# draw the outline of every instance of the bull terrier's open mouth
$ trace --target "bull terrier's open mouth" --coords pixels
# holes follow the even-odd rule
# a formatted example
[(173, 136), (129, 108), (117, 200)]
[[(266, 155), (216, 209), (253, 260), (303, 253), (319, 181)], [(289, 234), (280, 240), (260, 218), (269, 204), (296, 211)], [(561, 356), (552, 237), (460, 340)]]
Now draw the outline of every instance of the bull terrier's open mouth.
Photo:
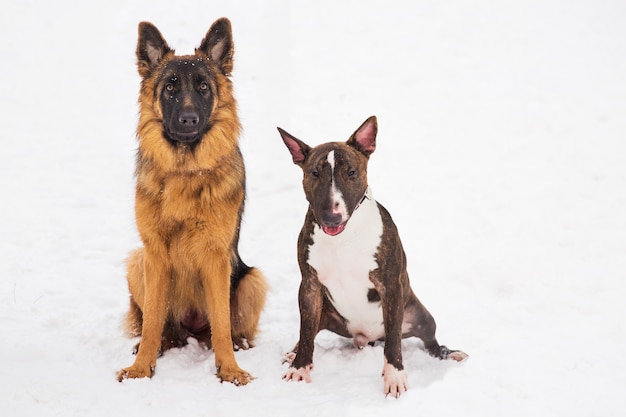
[(326, 234), (331, 236), (335, 236), (339, 234), (345, 229), (346, 223), (344, 223), (337, 226), (330, 226), (322, 225), (322, 229)]

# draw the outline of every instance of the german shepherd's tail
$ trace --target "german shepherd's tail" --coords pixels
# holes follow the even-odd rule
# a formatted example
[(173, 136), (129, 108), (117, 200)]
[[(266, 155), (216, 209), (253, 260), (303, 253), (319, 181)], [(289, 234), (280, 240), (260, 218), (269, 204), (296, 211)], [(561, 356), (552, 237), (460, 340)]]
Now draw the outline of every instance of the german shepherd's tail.
[(264, 306), (268, 289), (268, 283), (261, 271), (254, 267), (248, 267), (238, 258), (238, 267), (234, 269), (231, 278), (231, 335), (235, 346), (245, 349), (254, 347), (254, 340), (257, 334), (259, 318)]

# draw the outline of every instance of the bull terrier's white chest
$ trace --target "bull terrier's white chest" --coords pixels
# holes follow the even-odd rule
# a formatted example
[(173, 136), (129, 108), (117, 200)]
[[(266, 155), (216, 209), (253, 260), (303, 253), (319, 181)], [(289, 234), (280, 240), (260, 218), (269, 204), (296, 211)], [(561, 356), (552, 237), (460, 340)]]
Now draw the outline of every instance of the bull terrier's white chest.
[(347, 326), (352, 335), (363, 334), (371, 342), (384, 336), (383, 317), (380, 301), (374, 302), (368, 301), (368, 291), (375, 286), (369, 278), (369, 272), (379, 267), (375, 257), (379, 247), (383, 230), (382, 219), (375, 199), (366, 198), (353, 214), (343, 232), (335, 236), (330, 236), (324, 233), (321, 228), (316, 227), (313, 233), (313, 243), (309, 248), (308, 262), (316, 271), (319, 280), (328, 290), (332, 298), (331, 301), (336, 309), (347, 321)]

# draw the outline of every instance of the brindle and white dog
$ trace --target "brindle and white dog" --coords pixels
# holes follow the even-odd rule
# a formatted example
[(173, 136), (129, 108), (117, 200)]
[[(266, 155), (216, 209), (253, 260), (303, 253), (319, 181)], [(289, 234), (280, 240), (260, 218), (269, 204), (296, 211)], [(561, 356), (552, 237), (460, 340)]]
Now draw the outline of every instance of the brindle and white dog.
[(367, 166), (369, 157), (376, 148), (377, 121), (374, 115), (365, 121), (345, 143), (333, 142), (311, 147), (278, 127), (282, 139), (292, 155), (293, 162), (303, 169), (303, 186), (309, 207), (298, 241), (298, 260), (302, 275), (299, 296), (301, 322), (299, 342), (289, 356), (291, 364), (283, 379), (310, 382), (315, 337), (319, 331), (326, 329), (345, 337), (352, 338), (358, 349), (379, 340), (384, 340), (384, 394), (397, 397), (408, 389), (408, 378), (402, 362), (401, 339), (414, 336), (420, 338), (429, 354), (437, 358), (461, 361), (467, 357), (466, 353), (451, 350), (439, 344), (435, 337), (436, 322), (411, 289), (406, 266), (407, 261), (397, 229), (388, 211), (373, 198), (367, 179)]

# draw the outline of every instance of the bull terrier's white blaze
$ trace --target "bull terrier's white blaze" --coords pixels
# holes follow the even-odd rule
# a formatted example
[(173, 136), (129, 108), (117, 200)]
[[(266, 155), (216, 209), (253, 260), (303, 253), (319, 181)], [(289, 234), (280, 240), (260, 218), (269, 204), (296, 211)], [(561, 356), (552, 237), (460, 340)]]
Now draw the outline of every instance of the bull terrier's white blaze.
[(333, 179), (334, 177), (335, 162), (334, 155), (334, 150), (333, 150), (329, 152), (327, 156), (327, 160), (331, 168), (331, 170), (333, 173)]
[(333, 150), (328, 153), (327, 157), (327, 161), (330, 165), (332, 174), (331, 179), (331, 188), (330, 192), (331, 202), (333, 213), (337, 213), (341, 215), (341, 223), (344, 223), (348, 221), (348, 216), (347, 207), (341, 191), (337, 188), (335, 178), (335, 151)]

